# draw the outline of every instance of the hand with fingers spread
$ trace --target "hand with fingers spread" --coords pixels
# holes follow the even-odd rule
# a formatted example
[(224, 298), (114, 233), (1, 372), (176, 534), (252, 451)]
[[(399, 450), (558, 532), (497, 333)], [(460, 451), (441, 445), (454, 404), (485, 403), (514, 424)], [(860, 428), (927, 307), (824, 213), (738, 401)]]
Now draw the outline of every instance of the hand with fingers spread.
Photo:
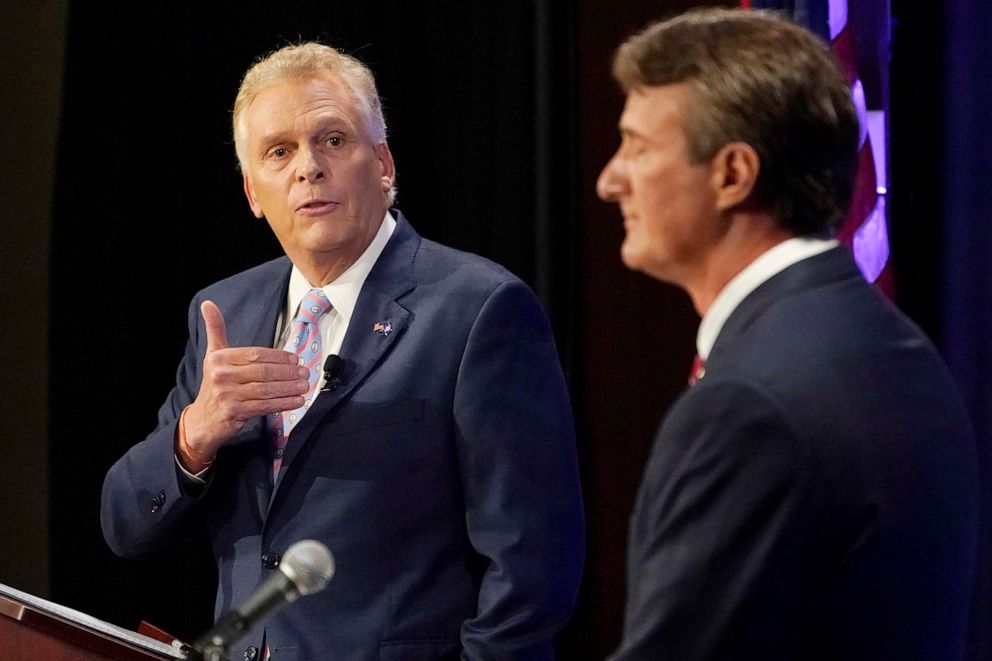
[(260, 347), (232, 347), (228, 345), (225, 322), (220, 310), (211, 300), (203, 301), (200, 309), (206, 328), (207, 346), (201, 387), (195, 401), (183, 412), (178, 441), (178, 454), (184, 467), (195, 474), (210, 465), (222, 445), (236, 435), (251, 417), (297, 408), (302, 405), (308, 388), (306, 369), (300, 366), (296, 354), (279, 349)]

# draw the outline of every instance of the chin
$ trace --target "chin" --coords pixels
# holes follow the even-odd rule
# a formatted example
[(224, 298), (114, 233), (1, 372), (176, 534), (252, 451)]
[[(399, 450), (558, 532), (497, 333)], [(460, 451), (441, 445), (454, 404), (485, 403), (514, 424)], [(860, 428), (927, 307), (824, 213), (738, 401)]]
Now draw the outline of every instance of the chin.
[(642, 261), (640, 258), (641, 256), (635, 246), (633, 246), (628, 238), (622, 243), (620, 251), (621, 262), (629, 269), (637, 271), (641, 270)]
[(352, 234), (347, 227), (344, 227), (337, 223), (331, 222), (322, 222), (312, 226), (301, 236), (302, 242), (311, 248), (316, 249), (330, 248), (353, 240)]
[(673, 282), (668, 272), (667, 263), (663, 260), (659, 260), (657, 255), (640, 251), (633, 247), (630, 247), (625, 244), (621, 248), (621, 261), (628, 269), (645, 275), (653, 279), (669, 283)]

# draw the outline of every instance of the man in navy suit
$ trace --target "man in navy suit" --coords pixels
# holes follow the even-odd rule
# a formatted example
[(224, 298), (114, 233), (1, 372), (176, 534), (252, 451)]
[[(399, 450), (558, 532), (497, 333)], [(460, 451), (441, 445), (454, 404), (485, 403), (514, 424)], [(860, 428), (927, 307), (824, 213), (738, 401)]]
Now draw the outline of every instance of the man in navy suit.
[(975, 568), (977, 475), (973, 434), (954, 384), (937, 353), (921, 332), (865, 282), (849, 253), (829, 235), (844, 214), (852, 192), (859, 135), (858, 120), (844, 76), (825, 45), (809, 32), (774, 16), (757, 12), (708, 9), (652, 25), (623, 44), (614, 60), (614, 74), (628, 98), (619, 123), (622, 143), (599, 177), (598, 194), (621, 207), (626, 235), (620, 252), (626, 266), (686, 289), (702, 319), (697, 339), (700, 362), (691, 386), (672, 406), (657, 435), (641, 484), (629, 530), (627, 598), (623, 636), (613, 661), (732, 659), (961, 659)]
[[(217, 283), (198, 293), (189, 310), (189, 339), (173, 390), (160, 410), (158, 427), (110, 468), (103, 489), (102, 520), (106, 539), (116, 554), (131, 556), (157, 551), (194, 526), (207, 526), (218, 568), (217, 615), (239, 607), (275, 569), (287, 548), (304, 537), (321, 541), (336, 555), (337, 573), (324, 592), (303, 598), (248, 631), (237, 657), (283, 659), (552, 659), (554, 634), (566, 623), (574, 604), (583, 560), (583, 525), (571, 410), (549, 324), (534, 294), (508, 271), (486, 260), (421, 239), (393, 203), (395, 171), (372, 73), (358, 61), (325, 45), (305, 44), (279, 50), (252, 67), (243, 80), (234, 108), (234, 136), (247, 198), (254, 215), (267, 220), (287, 255)], [(319, 368), (331, 353), (343, 358), (343, 368), (328, 381)], [(291, 347), (300, 328), (311, 334), (304, 342), (305, 361)]]

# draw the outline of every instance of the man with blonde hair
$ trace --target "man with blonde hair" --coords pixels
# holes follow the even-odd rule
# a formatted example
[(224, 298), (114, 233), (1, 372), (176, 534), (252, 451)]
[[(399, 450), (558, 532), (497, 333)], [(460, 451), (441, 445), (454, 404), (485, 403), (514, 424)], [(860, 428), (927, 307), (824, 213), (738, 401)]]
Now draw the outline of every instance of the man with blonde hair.
[(160, 410), (158, 427), (110, 468), (104, 485), (102, 519), (107, 544), (122, 557), (151, 553), (198, 524), (209, 530), (219, 575), (216, 614), (239, 607), (271, 575), (289, 545), (306, 538), (322, 541), (336, 556), (337, 573), (325, 591), (299, 600), (247, 631), (237, 657), (283, 659), (552, 659), (554, 634), (566, 623), (574, 604), (583, 560), (582, 514), (570, 405), (549, 324), (535, 296), (520, 280), (490, 261), (423, 240), (393, 205), (396, 173), (373, 75), (357, 59), (312, 42), (279, 50), (257, 63), (245, 76), (234, 107), (233, 130), (251, 212), (268, 222), (287, 255), (217, 283), (198, 293), (189, 309), (189, 340), (174, 389)]
[(685, 289), (702, 318), (697, 339), (699, 358), (690, 387), (668, 410), (644, 472), (629, 531), (627, 597), (623, 639), (611, 661), (962, 659), (973, 578), (977, 529), (977, 470), (973, 435), (958, 392), (942, 360), (921, 332), (865, 282), (849, 253), (831, 237), (831, 229), (844, 215), (851, 196), (858, 138), (858, 121), (844, 75), (824, 44), (811, 33), (772, 14), (706, 9), (652, 25), (620, 46), (613, 71), (628, 97), (619, 124), (622, 143), (599, 177), (598, 195), (619, 205), (626, 233), (620, 252), (626, 266)]

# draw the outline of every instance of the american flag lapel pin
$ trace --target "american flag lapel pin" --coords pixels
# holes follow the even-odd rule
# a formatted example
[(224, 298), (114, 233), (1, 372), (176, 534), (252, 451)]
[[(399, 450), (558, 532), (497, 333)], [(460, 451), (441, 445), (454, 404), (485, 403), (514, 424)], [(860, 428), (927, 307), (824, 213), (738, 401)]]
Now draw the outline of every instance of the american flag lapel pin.
[(372, 328), (373, 332), (380, 334), (384, 336), (388, 336), (393, 330), (391, 325), (390, 320), (387, 319), (382, 321), (378, 321), (374, 323)]

